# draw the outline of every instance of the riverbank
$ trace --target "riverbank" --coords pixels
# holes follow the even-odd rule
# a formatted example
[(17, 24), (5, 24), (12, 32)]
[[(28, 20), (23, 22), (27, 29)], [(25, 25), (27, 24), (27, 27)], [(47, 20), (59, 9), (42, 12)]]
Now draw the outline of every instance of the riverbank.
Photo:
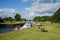
[(0, 23), (1, 24), (14, 24), (25, 23), (24, 21), (15, 21), (11, 22), (9, 21), (5, 21), (7, 22)]
[(18, 21), (12, 22), (8, 22), (10, 21), (4, 23), (0, 23), (0, 28), (12, 28), (17, 26), (15, 25), (17, 25), (21, 26), (25, 24), (25, 22)]
[(57, 26), (60, 26), (60, 24), (58, 23), (50, 24), (52, 23), (42, 23), (43, 27), (44, 27), (49, 31), (47, 32), (41, 32), (39, 28), (38, 27), (34, 25), (34, 27), (24, 30), (13, 31), (13, 32), (8, 33), (4, 34), (0, 34), (0, 40), (60, 40), (60, 27)]

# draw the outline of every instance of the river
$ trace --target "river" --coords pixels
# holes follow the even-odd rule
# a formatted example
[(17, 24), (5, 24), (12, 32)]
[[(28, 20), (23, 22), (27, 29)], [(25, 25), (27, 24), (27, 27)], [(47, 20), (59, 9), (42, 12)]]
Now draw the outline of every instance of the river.
[[(15, 28), (0, 28), (0, 33), (4, 33), (11, 32), (15, 30)], [(31, 27), (31, 23), (27, 21), (28, 22), (24, 22), (26, 23), (21, 27), (18, 29), (26, 29)]]

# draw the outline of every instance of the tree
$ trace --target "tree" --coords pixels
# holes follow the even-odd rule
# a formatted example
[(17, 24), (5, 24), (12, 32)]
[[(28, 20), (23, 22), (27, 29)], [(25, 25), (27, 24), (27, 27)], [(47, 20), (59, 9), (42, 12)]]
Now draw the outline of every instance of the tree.
[(26, 21), (26, 18), (21, 18), (21, 21)]
[(39, 16), (38, 16), (34, 18), (34, 21), (38, 21), (37, 22), (41, 21), (41, 17)]
[(22, 20), (21, 19), (21, 15), (17, 13), (15, 16), (15, 20), (18, 21)]
[(6, 20), (4, 21), (9, 21), (9, 18), (7, 17), (2, 19)]
[(53, 17), (53, 21), (56, 22), (60, 22), (60, 7), (54, 14), (52, 17)]
[(42, 16), (41, 19), (43, 21), (51, 21), (51, 17), (49, 16)]
[(49, 16), (40, 16), (42, 17), (39, 16), (37, 17), (36, 18), (35, 16), (34, 21), (39, 21), (37, 22), (41, 21), (45, 22), (46, 21), (51, 21), (51, 17)]
[(3, 23), (4, 21), (0, 16), (0, 23)]
[(13, 19), (12, 18), (12, 17), (7, 17), (3, 19), (6, 21), (10, 21), (11, 23)]
[(10, 17), (8, 18), (11, 23), (13, 21), (12, 17)]

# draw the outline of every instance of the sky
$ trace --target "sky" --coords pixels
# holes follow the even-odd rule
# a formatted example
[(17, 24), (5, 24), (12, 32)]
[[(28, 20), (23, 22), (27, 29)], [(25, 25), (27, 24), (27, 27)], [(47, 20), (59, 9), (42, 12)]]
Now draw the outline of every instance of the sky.
[(20, 14), (22, 18), (31, 19), (32, 19), (37, 16), (50, 16), (54, 14), (55, 11), (56, 13), (56, 10), (60, 8), (60, 0), (0, 0), (0, 17), (4, 18), (5, 17), (10, 17), (10, 16), (14, 18), (14, 15), (15, 17), (16, 13), (19, 13)]

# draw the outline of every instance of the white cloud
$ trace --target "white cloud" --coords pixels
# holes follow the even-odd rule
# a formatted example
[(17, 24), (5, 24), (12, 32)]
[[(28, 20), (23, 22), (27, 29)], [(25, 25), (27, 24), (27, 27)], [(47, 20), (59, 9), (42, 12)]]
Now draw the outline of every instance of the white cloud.
[(45, 15), (49, 16), (53, 15), (54, 12), (59, 8), (60, 8), (60, 0), (25, 0), (25, 2), (32, 2), (31, 6), (27, 8), (26, 7), (24, 11), (26, 12), (28, 18), (29, 17), (30, 19), (30, 17), (41, 16), (47, 16)]
[(50, 3), (54, 1), (52, 0), (36, 0), (36, 2), (45, 3)]
[(5, 17), (10, 17), (8, 16), (15, 17), (13, 16), (17, 13), (19, 13), (16, 9), (12, 9), (6, 8), (0, 8), (0, 17), (4, 18)]
[(50, 3), (54, 1), (52, 0), (23, 0), (23, 2), (34, 2), (37, 3), (35, 2), (46, 3)]
[(22, 0), (23, 2), (27, 2), (29, 0)]
[(14, 9), (2, 8), (0, 8), (0, 13), (3, 12), (5, 12), (16, 13), (16, 10)]
[[(60, 3), (56, 2), (57, 3), (49, 3), (43, 4), (45, 3), (42, 4), (38, 2), (37, 3), (33, 2), (35, 3), (32, 3), (32, 6), (27, 8), (25, 8), (25, 10), (29, 16), (27, 17), (38, 16), (45, 16), (47, 15), (51, 16), (52, 14), (50, 13), (54, 13), (59, 7), (60, 9)], [(36, 15), (35, 16), (35, 14), (36, 14)]]
[(60, 0), (55, 0), (58, 2), (60, 2)]
[(0, 13), (3, 13), (5, 11), (1, 9), (0, 8)]

